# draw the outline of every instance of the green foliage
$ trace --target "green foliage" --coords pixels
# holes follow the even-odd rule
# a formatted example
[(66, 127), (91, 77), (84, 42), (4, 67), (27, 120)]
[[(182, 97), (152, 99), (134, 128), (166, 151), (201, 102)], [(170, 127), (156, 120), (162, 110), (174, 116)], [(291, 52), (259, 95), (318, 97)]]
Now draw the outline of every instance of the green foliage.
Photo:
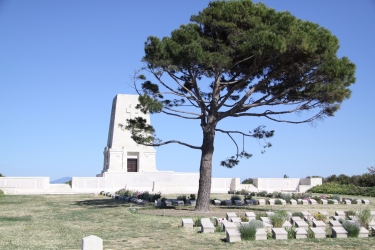
[(373, 217), (369, 208), (366, 208), (359, 210), (357, 217), (358, 220), (361, 226), (367, 228), (365, 229), (369, 229), (369, 224), (373, 218)]
[(290, 227), (286, 227), (285, 230), (286, 230), (288, 235), (288, 239), (296, 239), (296, 233), (297, 235), (296, 227), (294, 226)]
[(201, 225), (201, 218), (200, 217), (194, 220), (193, 228), (194, 227), (200, 227)]
[(252, 178), (248, 178), (243, 181), (242, 180), (242, 184), (253, 184), (253, 179)]
[(261, 221), (257, 220), (252, 220), (248, 223), (250, 224), (242, 225), (239, 227), (239, 231), (241, 235), (241, 239), (244, 240), (253, 240), (255, 239), (256, 229), (261, 228), (263, 228), (263, 224)]
[(284, 199), (287, 203), (291, 203), (290, 202), (292, 198), (292, 195), (290, 194), (281, 194), (281, 198)]
[(352, 210), (347, 210), (349, 211), (345, 211), (346, 218), (349, 218), (349, 216), (356, 216), (356, 211)]
[(282, 202), (278, 199), (276, 199), (274, 204), (277, 205), (282, 205)]
[(270, 216), (269, 218), (273, 227), (277, 228), (281, 228), (284, 223), (287, 219), (287, 216), (285, 211), (276, 211), (275, 214)]
[(234, 204), (234, 201), (237, 200), (242, 200), (241, 196), (237, 195), (232, 195), (231, 198), (232, 204)]
[(4, 196), (4, 194), (3, 190), (0, 189), (0, 197), (3, 196)]
[(327, 204), (334, 204), (334, 201), (332, 200), (328, 200)]
[(186, 203), (187, 197), (186, 195), (179, 195), (178, 197), (177, 195), (177, 200), (181, 200), (185, 202), (183, 203)]
[(308, 191), (316, 193), (333, 193), (347, 195), (352, 195), (371, 196), (375, 196), (375, 187), (362, 187), (356, 186), (352, 184), (347, 184), (345, 185), (339, 184), (335, 182), (327, 182), (329, 183), (324, 183), (321, 185), (316, 186), (308, 190)]
[(262, 197), (266, 197), (267, 193), (267, 191), (261, 191), (257, 193), (257, 196)]
[(318, 214), (314, 214), (314, 218), (318, 221), (324, 221), (325, 220), (325, 216), (321, 214), (317, 213)]
[(349, 221), (345, 221), (341, 224), (348, 233), (348, 237), (352, 237), (357, 238), (359, 234), (360, 230), (360, 226), (357, 224)]
[(339, 195), (335, 194), (330, 197), (334, 200), (337, 200), (339, 203), (340, 201), (341, 200)]
[(304, 218), (303, 214), (300, 212), (293, 212), (292, 215), (294, 217), (300, 217), (302, 220)]
[(6, 177), (4, 176), (3, 176), (0, 172), (0, 177)]
[(264, 212), (257, 212), (256, 215), (256, 220), (260, 220), (261, 217), (268, 217), (268, 215)]
[(352, 177), (342, 174), (338, 175), (340, 176), (333, 175), (329, 176), (326, 178), (324, 178), (323, 183), (331, 183), (333, 182), (338, 184), (345, 185), (351, 184), (358, 187), (374, 187), (375, 185), (375, 174), (369, 170), (371, 169), (369, 168), (368, 167), (369, 173), (365, 173), (361, 175), (356, 175), (350, 176)]
[(190, 200), (196, 200), (196, 194), (190, 194), (189, 199)]
[(241, 216), (241, 222), (249, 222), (249, 218), (244, 216)]

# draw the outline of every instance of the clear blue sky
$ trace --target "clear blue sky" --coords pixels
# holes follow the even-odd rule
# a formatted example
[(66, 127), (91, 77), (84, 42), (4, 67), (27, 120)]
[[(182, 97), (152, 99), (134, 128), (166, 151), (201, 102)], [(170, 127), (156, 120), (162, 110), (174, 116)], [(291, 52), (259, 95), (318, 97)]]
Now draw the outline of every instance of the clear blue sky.
[[(195, 14), (207, 6), (208, 2), (203, 0), (185, 1), (162, 0), (156, 1), (132, 1), (14, 0), (10, 1), (0, 0), (0, 173), (7, 176), (50, 176), (52, 180), (67, 176), (94, 176), (102, 171), (103, 153), (107, 138), (112, 100), (117, 93), (134, 94), (133, 90), (127, 85), (133, 72), (142, 65), (143, 45), (149, 35), (161, 37), (169, 35), (171, 31), (189, 22), (190, 15)], [(261, 149), (256, 141), (247, 140), (246, 144), (253, 157), (233, 169), (226, 169), (218, 165), (220, 160), (234, 153), (234, 147), (224, 135), (218, 134), (215, 146), (213, 177), (238, 177), (242, 180), (249, 177), (283, 177), (284, 173), (292, 177), (305, 177), (309, 175), (360, 174), (367, 172), (367, 167), (375, 166), (375, 15), (375, 2), (371, 0), (352, 1), (348, 0), (316, 0), (312, 1), (278, 0), (266, 0), (265, 4), (280, 11), (287, 10), (299, 18), (317, 23), (329, 30), (340, 39), (339, 56), (347, 56), (357, 65), (356, 84), (352, 86), (352, 97), (345, 102), (334, 117), (317, 122), (316, 126), (281, 124), (259, 119), (230, 120), (221, 126), (248, 131), (261, 124), (275, 130), (275, 136), (269, 141), (274, 145), (264, 154), (260, 153)], [(196, 172), (199, 168), (200, 152), (195, 150), (176, 145), (157, 148), (157, 169), (162, 170), (172, 170), (180, 172)], [(201, 134), (199, 125), (163, 115), (153, 115), (151, 119), (157, 133), (163, 140), (178, 139), (197, 145), (201, 144)]]

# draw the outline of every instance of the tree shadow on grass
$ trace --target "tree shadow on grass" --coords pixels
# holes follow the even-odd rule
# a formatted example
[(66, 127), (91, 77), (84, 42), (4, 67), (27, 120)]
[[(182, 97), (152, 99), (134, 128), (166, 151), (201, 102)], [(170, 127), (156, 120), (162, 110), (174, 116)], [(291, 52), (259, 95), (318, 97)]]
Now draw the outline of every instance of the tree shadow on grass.
[(78, 201), (73, 204), (74, 205), (87, 207), (90, 209), (97, 209), (108, 208), (127, 207), (131, 207), (129, 206), (133, 204), (125, 203), (116, 199), (94, 199), (92, 200), (88, 200)]

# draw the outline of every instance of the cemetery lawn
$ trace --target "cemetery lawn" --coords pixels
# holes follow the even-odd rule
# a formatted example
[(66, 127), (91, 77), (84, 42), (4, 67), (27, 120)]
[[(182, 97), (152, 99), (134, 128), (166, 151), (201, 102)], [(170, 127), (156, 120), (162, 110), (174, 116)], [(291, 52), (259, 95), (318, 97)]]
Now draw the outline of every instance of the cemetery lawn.
[[(46, 195), (14, 196), (8, 195), (0, 197), (0, 249), (8, 250), (15, 249), (81, 249), (81, 239), (92, 234), (102, 238), (104, 242), (104, 249), (230, 249), (352, 249), (374, 249), (375, 243), (375, 237), (365, 238), (333, 239), (275, 240), (270, 239), (266, 241), (244, 241), (236, 243), (225, 243), (225, 233), (204, 234), (198, 233), (199, 229), (187, 230), (181, 227), (181, 218), (196, 218), (200, 215), (188, 208), (165, 209), (163, 214), (163, 209), (141, 208), (133, 213), (129, 203), (101, 196), (97, 197), (93, 195)], [(272, 206), (273, 210), (284, 209), (288, 211), (309, 211), (313, 213), (320, 211), (328, 211), (332, 217), (335, 210), (357, 210), (366, 205), (311, 205), (283, 206)], [(271, 205), (261, 206), (243, 207), (239, 209), (212, 207), (212, 214), (205, 214), (204, 217), (221, 216), (227, 212), (264, 211), (270, 211)], [(372, 203), (368, 207), (375, 212), (375, 198), (367, 197)], [(230, 197), (230, 195), (213, 195), (212, 198), (219, 198)], [(165, 195), (170, 198), (175, 198), (177, 195)]]

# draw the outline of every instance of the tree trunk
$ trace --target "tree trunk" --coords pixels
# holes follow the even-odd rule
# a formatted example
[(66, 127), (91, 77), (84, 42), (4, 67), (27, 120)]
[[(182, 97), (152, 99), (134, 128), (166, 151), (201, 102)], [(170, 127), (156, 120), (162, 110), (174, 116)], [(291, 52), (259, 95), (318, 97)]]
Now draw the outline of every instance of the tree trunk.
[(199, 185), (198, 196), (195, 209), (197, 211), (205, 212), (209, 212), (210, 202), (211, 183), (212, 175), (212, 158), (214, 150), (214, 143), (216, 123), (214, 123), (215, 125), (212, 124), (204, 126), (209, 129), (203, 128), (203, 135), (202, 152), (200, 166), (200, 174)]

